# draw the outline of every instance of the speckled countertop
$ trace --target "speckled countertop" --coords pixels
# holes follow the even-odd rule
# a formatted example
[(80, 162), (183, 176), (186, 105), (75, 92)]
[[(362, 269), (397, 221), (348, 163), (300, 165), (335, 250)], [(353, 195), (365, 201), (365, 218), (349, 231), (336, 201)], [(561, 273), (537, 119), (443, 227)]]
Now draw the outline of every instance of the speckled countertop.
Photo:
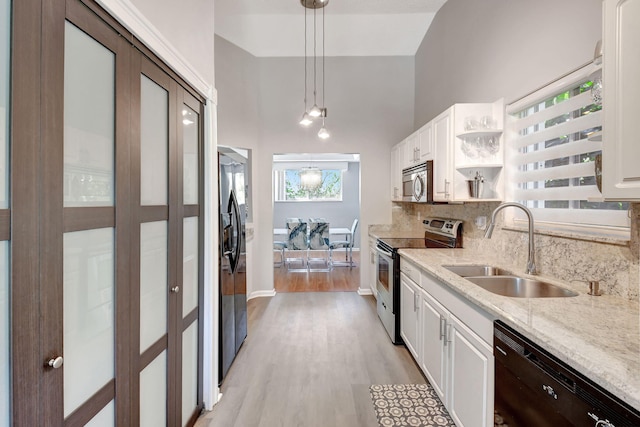
[[(525, 278), (524, 265), (514, 265), (512, 260), (494, 254), (468, 249), (401, 249), (400, 253), (413, 261), (465, 298), (496, 318), (500, 319), (603, 387), (640, 411), (640, 304), (636, 301), (610, 295), (593, 297), (586, 294), (586, 285), (582, 282), (562, 282), (547, 276), (537, 276), (546, 281), (578, 292), (580, 296), (567, 298), (538, 298), (528, 299), (504, 297), (487, 291), (443, 268), (442, 265), (461, 264), (488, 264), (500, 267)], [(371, 225), (368, 234), (374, 238), (397, 237), (418, 237), (424, 234), (424, 227), (409, 228), (387, 225)], [(564, 259), (560, 256), (557, 260), (560, 265), (571, 264), (570, 259)]]
[[(488, 264), (503, 268), (523, 277), (530, 277), (523, 273), (525, 266), (514, 266), (507, 260), (496, 259), (490, 254), (481, 254), (469, 249), (400, 249), (399, 253), (420, 266), (425, 271), (439, 279), (460, 295), (483, 309), (495, 318), (500, 319), (615, 395), (640, 411), (640, 314), (639, 303), (608, 295), (597, 297), (589, 296), (581, 283), (581, 288), (543, 276), (536, 277), (557, 285), (579, 292), (579, 296), (564, 298), (515, 298), (499, 296), (481, 288), (442, 267), (443, 265), (464, 264)], [(398, 230), (370, 229), (371, 237), (384, 237), (399, 236)]]

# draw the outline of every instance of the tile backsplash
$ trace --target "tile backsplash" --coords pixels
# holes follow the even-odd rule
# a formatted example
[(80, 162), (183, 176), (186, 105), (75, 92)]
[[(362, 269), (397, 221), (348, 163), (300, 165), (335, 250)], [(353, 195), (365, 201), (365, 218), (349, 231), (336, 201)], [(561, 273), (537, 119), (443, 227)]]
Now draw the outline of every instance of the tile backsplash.
[[(580, 282), (584, 282), (584, 290), (588, 287), (586, 282), (590, 280), (598, 280), (603, 293), (611, 294), (635, 301), (639, 301), (640, 287), (640, 203), (633, 203), (630, 210), (631, 222), (631, 237), (629, 241), (619, 241), (611, 239), (589, 239), (582, 236), (576, 239), (569, 234), (562, 236), (540, 233), (535, 233), (536, 253), (536, 262), (539, 274), (570, 282), (575, 286), (581, 286)], [(463, 219), (463, 246), (481, 251), (497, 252), (502, 256), (507, 257), (516, 265), (521, 265), (523, 272), (526, 265), (528, 249), (528, 237), (525, 231), (502, 228), (501, 220), (497, 221), (496, 229), (491, 239), (485, 239), (483, 230), (478, 229), (474, 222), (477, 216), (486, 216), (488, 221), (492, 211), (500, 204), (496, 202), (460, 204), (434, 205), (408, 203), (393, 203), (392, 216), (394, 228), (413, 230), (418, 234), (423, 233), (422, 219), (429, 216)]]

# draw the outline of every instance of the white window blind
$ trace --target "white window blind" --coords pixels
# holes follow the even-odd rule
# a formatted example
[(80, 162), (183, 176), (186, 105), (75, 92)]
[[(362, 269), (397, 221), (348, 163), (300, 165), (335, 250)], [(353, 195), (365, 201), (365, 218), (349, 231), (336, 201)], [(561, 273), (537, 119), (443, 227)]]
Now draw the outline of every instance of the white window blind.
[[(522, 203), (531, 209), (537, 221), (568, 224), (591, 227), (628, 227), (627, 203), (609, 202), (597, 202), (601, 195), (596, 185), (594, 161), (602, 148), (602, 106), (594, 104), (591, 90), (593, 85), (592, 76), (598, 69), (595, 65), (589, 64), (507, 106), (507, 159), (508, 169), (507, 181), (510, 185), (507, 189), (508, 198)], [(521, 214), (512, 212), (513, 217), (516, 222)]]

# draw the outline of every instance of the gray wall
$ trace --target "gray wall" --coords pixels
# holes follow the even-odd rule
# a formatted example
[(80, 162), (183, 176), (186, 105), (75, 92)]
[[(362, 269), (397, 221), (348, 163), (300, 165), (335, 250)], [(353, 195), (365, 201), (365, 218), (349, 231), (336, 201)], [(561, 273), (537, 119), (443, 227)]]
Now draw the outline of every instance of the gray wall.
[[(360, 230), (367, 230), (369, 224), (391, 223), (391, 204), (389, 194), (390, 147), (410, 133), (413, 127), (414, 83), (415, 62), (413, 57), (331, 57), (326, 59), (326, 105), (328, 109), (327, 127), (333, 136), (328, 140), (322, 141), (317, 138), (318, 125), (305, 130), (298, 123), (303, 112), (304, 68), (303, 58), (256, 58), (216, 36), (215, 54), (216, 72), (216, 88), (219, 96), (218, 117), (218, 137), (221, 144), (252, 149), (253, 159), (254, 248), (254, 262), (250, 266), (248, 292), (253, 296), (273, 290), (273, 264), (270, 258), (273, 236), (272, 165), (273, 155), (281, 153), (360, 153)], [(368, 269), (361, 268), (361, 286), (368, 287)], [(360, 233), (358, 247), (366, 247), (367, 233)], [(254, 101), (259, 104), (253, 116)]]
[[(351, 228), (353, 219), (359, 218), (360, 208), (360, 167), (359, 163), (353, 162), (349, 162), (348, 170), (343, 173), (343, 200), (338, 202), (274, 202), (273, 225), (276, 228), (285, 228), (286, 218), (292, 217), (305, 218), (315, 218), (319, 217), (324, 218), (330, 223), (330, 227), (342, 227)], [(355, 247), (359, 247), (358, 241), (359, 231), (359, 226), (356, 235), (356, 243)], [(339, 240), (343, 240), (345, 236), (334, 236), (333, 238)]]
[(454, 103), (467, 102), (491, 102), (502, 97), (508, 103), (540, 87), (592, 59), (596, 42), (601, 38), (602, 0), (448, 0), (436, 15), (415, 57), (416, 67), (415, 129), (419, 128)]

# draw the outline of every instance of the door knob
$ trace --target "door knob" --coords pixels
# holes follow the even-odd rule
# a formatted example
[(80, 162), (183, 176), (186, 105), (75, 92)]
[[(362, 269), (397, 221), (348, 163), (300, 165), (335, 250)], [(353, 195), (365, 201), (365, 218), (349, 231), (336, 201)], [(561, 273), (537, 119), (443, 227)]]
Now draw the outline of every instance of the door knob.
[(180, 289), (179, 286), (174, 286), (176, 287), (172, 287), (171, 290), (170, 288), (171, 292), (175, 293), (179, 293)]
[(58, 368), (62, 367), (64, 360), (63, 362), (63, 357), (59, 356), (58, 357), (50, 359), (47, 364), (50, 367), (54, 369), (58, 369)]

